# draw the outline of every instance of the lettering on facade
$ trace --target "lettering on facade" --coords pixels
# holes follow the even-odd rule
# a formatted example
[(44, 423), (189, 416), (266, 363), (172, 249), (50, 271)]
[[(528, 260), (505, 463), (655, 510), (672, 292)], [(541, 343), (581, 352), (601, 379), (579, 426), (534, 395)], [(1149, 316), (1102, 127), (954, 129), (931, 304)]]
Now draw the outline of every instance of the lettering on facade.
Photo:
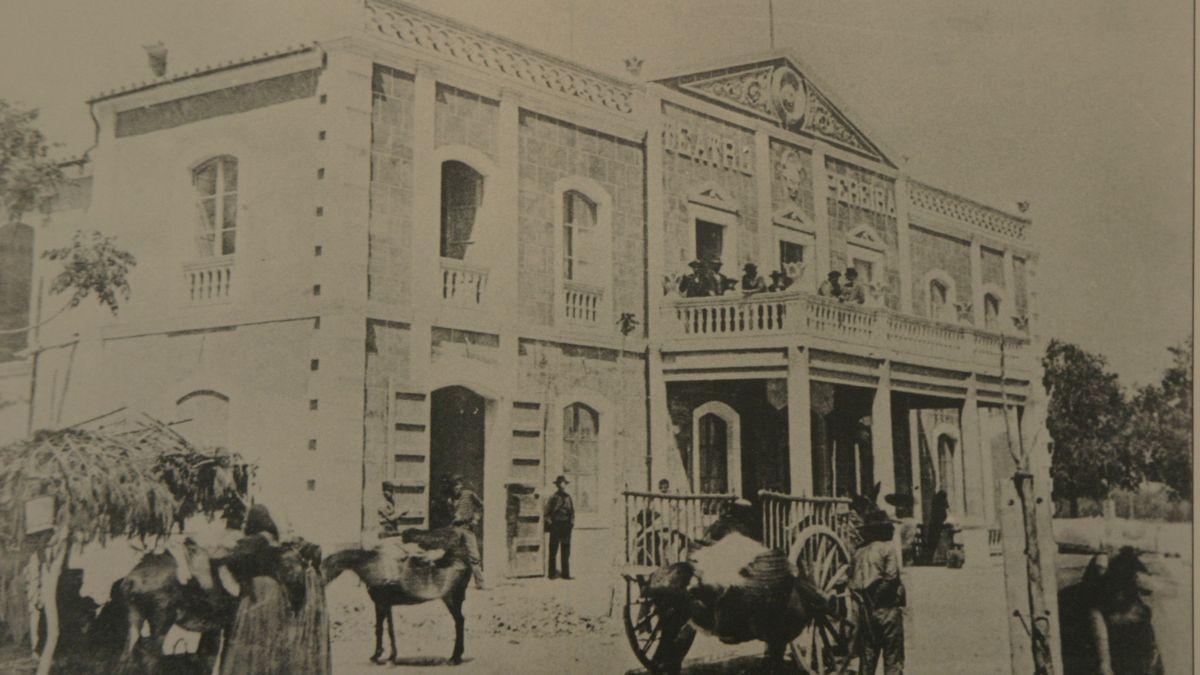
[(895, 200), (893, 191), (864, 177), (846, 174), (839, 174), (829, 170), (828, 177), (829, 196), (841, 203), (885, 215), (895, 215)]
[(667, 151), (703, 164), (741, 172), (748, 175), (753, 174), (753, 147), (713, 132), (703, 132), (670, 120), (664, 121), (663, 138), (664, 147)]

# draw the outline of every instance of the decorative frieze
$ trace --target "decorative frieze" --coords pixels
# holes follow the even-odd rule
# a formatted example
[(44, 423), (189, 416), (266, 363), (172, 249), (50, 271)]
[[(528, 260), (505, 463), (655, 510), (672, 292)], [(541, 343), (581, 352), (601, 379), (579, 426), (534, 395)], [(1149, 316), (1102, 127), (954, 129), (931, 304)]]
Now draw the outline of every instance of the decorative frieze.
[(896, 212), (895, 192), (891, 183), (876, 176), (875, 174), (857, 169), (849, 165), (827, 161), (826, 168), (829, 197), (838, 202), (887, 216), (894, 216)]
[(481, 68), (587, 103), (625, 114), (632, 113), (632, 88), (615, 80), (609, 80), (586, 71), (519, 48), (493, 36), (463, 28), (430, 15), (395, 6), (386, 6), (367, 0), (367, 28), (409, 46), (421, 48), (475, 67)]
[(671, 119), (664, 119), (663, 124), (663, 144), (665, 150), (674, 154), (691, 159), (699, 163), (736, 171), (749, 175), (753, 175), (754, 159), (753, 145), (725, 136), (717, 132), (700, 130)]
[(960, 223), (970, 225), (1006, 237), (1023, 241), (1028, 222), (1000, 211), (915, 181), (909, 181), (908, 186), (909, 201), (913, 207), (949, 218)]
[(681, 85), (683, 89), (695, 92), (711, 98), (727, 101), (753, 112), (763, 115), (772, 116), (771, 103), (771, 82), (773, 67), (763, 67)]

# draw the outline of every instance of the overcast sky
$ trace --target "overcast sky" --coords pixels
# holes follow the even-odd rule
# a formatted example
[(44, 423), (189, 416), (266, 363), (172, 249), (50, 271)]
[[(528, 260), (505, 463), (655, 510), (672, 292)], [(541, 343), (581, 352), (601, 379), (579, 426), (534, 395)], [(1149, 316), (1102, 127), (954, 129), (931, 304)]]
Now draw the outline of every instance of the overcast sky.
[[(1033, 243), (1042, 250), (1040, 313), (1045, 332), (1104, 354), (1126, 384), (1154, 382), (1169, 361), (1166, 349), (1191, 331), (1192, 255), (1192, 3), (1185, 1), (995, 0), (775, 0), (776, 46), (793, 48), (869, 134), (893, 151), (915, 177), (1011, 211), (1018, 200), (1032, 201)], [(44, 130), (74, 154), (90, 146), (93, 129), (83, 99), (99, 91), (150, 77), (141, 45), (161, 39), (168, 44), (172, 71), (235, 58), (330, 35), (339, 12), (354, 6), (356, 0), (123, 0), (105, 3), (71, 0), (5, 0), (0, 30), (0, 96), (42, 109)], [(413, 3), (605, 71), (621, 73), (625, 56), (639, 55), (652, 72), (768, 49), (767, 0), (736, 2), (729, 0), (418, 0)]]

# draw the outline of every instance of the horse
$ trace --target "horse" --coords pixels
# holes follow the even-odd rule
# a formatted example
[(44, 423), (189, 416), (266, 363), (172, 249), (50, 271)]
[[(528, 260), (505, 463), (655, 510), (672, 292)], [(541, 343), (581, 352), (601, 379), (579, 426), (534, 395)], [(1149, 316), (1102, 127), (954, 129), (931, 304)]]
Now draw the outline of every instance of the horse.
[(449, 527), (430, 530), (410, 528), (401, 532), (400, 543), (387, 539), (372, 549), (348, 549), (331, 554), (322, 562), (322, 574), (327, 584), (347, 570), (352, 570), (365, 585), (375, 608), (375, 650), (370, 660), (375, 663), (382, 663), (382, 628), (386, 618), (391, 651), (391, 663), (398, 663), (392, 612), (392, 606), (417, 604), (441, 599), (453, 617), (455, 625), (455, 642), (449, 664), (461, 664), (464, 647), (464, 619), (462, 608), (471, 575), (463, 536), (469, 536), (456, 528)]
[(698, 630), (718, 637), (722, 642), (733, 644), (756, 640), (767, 643), (766, 666), (769, 671), (780, 672), (784, 669), (784, 657), (788, 644), (813, 622), (828, 622), (833, 609), (830, 599), (821, 593), (803, 571), (792, 565), (780, 551), (767, 548), (744, 533), (744, 523), (729, 522), (724, 514), (693, 548), (686, 562), (673, 563), (652, 573), (643, 589), (644, 596), (660, 619), (661, 643), (653, 658), (655, 672), (678, 674)]
[(1160, 675), (1164, 670), (1151, 621), (1151, 609), (1145, 600), (1152, 592), (1145, 581), (1149, 573), (1133, 547), (1123, 547), (1107, 563), (1105, 554), (1096, 554), (1090, 561), (1080, 581), (1062, 589), (1059, 594), (1060, 635), (1063, 652), (1064, 671), (1067, 675), (1089, 673), (1126, 673), (1134, 675)]

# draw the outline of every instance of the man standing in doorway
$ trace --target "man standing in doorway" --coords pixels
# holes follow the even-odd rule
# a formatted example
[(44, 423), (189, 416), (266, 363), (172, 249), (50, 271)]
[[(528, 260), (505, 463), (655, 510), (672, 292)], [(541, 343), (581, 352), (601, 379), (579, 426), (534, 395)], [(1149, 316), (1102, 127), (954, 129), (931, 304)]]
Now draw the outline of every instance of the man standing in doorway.
[(570, 483), (565, 476), (559, 475), (554, 482), (557, 489), (547, 502), (545, 513), (546, 528), (549, 533), (550, 558), (549, 563), (549, 579), (558, 578), (558, 557), (561, 549), (561, 570), (563, 579), (571, 579), (570, 564), (571, 538), (575, 513), (572, 499), (564, 487)]
[(464, 487), (464, 479), (460, 476), (453, 476), (451, 483), (451, 493), (448, 499), (448, 510), (452, 515), (451, 525), (463, 531), (469, 562), (477, 589), (484, 590), (481, 557), (478, 542), (478, 528), (481, 521), (483, 503), (477, 495)]

